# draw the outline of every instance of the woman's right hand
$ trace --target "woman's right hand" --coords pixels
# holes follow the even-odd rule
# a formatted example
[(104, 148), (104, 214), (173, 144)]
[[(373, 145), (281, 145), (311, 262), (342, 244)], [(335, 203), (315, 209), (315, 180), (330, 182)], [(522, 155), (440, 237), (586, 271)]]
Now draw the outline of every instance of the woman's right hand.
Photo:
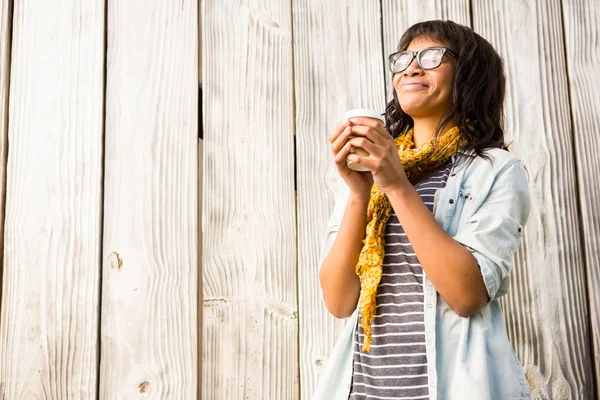
[(370, 171), (362, 172), (353, 170), (348, 168), (346, 158), (350, 152), (352, 147), (348, 141), (352, 132), (350, 121), (344, 121), (335, 128), (328, 138), (330, 143), (335, 163), (339, 174), (344, 180), (352, 193), (368, 198), (373, 184), (373, 176)]

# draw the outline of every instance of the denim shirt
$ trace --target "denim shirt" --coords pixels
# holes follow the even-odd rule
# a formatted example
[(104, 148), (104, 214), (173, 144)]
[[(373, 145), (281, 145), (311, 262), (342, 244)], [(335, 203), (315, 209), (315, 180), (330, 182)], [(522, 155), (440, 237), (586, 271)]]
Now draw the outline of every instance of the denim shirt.
[[(466, 318), (460, 317), (438, 294), (424, 272), (424, 291), (425, 333), (428, 362), (429, 399), (459, 400), (530, 399), (530, 394), (523, 370), (508, 340), (504, 320), (498, 299), (508, 292), (513, 256), (519, 244), (525, 223), (529, 215), (531, 202), (526, 169), (520, 160), (506, 150), (492, 149), (485, 152), (491, 160), (480, 157), (452, 156), (453, 167), (445, 187), (436, 192), (433, 211), (434, 217), (447, 233), (469, 250), (478, 263), (490, 300), (477, 314)], [(319, 377), (313, 400), (348, 400), (351, 381), (355, 332), (359, 313), (355, 310), (338, 339)], [(342, 190), (338, 191), (335, 208), (328, 223), (320, 254), (320, 266), (330, 250), (336, 237), (348, 201), (349, 189), (342, 180)]]

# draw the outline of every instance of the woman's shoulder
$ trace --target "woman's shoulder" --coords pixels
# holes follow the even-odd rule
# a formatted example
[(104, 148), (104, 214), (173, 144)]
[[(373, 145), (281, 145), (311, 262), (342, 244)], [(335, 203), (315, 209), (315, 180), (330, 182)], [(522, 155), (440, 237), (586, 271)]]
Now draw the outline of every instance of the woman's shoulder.
[(516, 164), (524, 168), (523, 162), (513, 153), (507, 150), (499, 148), (490, 148), (483, 150), (482, 155), (475, 154), (475, 151), (471, 150), (461, 154), (462, 158), (461, 159), (466, 165), (467, 170), (472, 173), (466, 173), (469, 175), (476, 173), (496, 176), (510, 167)]
[(521, 160), (514, 154), (506, 150), (494, 148), (486, 150), (483, 155), (478, 155), (473, 152), (463, 165), (464, 168), (457, 167), (457, 177), (461, 183), (459, 186), (466, 190), (478, 191), (480, 195), (486, 195), (493, 187), (508, 186), (520, 192), (527, 194), (528, 190), (529, 180), (527, 169)]

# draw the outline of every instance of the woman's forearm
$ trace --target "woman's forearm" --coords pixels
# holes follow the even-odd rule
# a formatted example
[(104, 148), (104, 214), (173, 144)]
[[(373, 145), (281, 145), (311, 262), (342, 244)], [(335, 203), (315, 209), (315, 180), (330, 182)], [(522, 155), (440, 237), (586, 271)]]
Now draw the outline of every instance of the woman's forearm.
[(330, 251), (324, 260), (320, 270), (319, 276), (324, 299), (329, 312), (338, 318), (345, 318), (351, 315), (357, 304), (360, 292), (360, 280), (354, 271), (363, 245), (362, 241), (365, 235), (366, 223), (366, 212), (369, 199), (351, 194), (335, 240)]
[(444, 231), (422, 200), (420, 196), (411, 184), (407, 181), (405, 185), (387, 194), (394, 210), (427, 276), (440, 295), (456, 313), (464, 317), (475, 314), (487, 303), (488, 295), (477, 261), (468, 250)]

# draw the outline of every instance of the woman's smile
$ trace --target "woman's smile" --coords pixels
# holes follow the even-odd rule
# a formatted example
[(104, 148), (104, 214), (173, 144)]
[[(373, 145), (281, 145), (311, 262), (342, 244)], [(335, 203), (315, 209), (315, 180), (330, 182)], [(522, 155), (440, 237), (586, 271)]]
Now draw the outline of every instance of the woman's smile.
[(414, 82), (410, 82), (408, 81), (401, 84), (401, 88), (404, 90), (419, 90), (426, 89), (429, 87), (428, 86), (422, 83)]

